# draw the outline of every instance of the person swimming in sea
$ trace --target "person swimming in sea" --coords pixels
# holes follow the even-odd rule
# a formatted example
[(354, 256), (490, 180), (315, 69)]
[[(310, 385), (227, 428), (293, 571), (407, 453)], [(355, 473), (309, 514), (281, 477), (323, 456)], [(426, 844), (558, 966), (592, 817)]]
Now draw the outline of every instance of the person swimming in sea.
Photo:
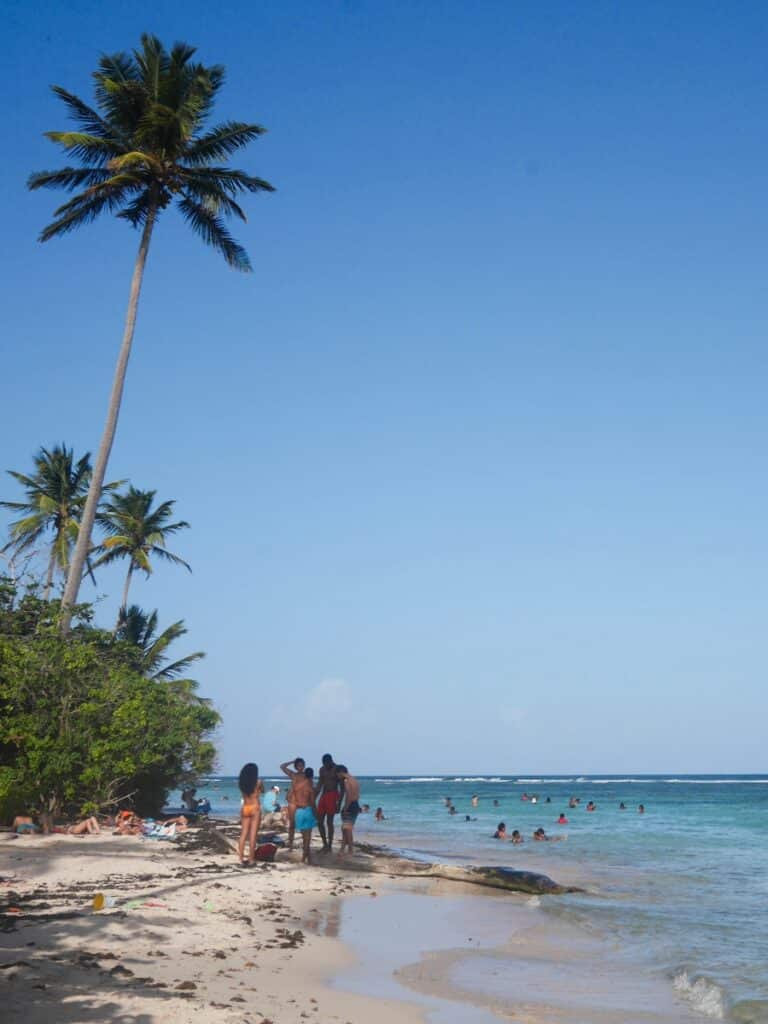
[(523, 838), (518, 829), (514, 829), (512, 833), (510, 841), (514, 844), (520, 844), (524, 842)]
[(565, 814), (561, 812), (557, 821), (557, 825), (563, 825), (568, 824), (568, 819)]
[(592, 812), (596, 811), (596, 804), (592, 801), (590, 800), (587, 805), (586, 807), (586, 811), (588, 812)]
[(377, 807), (376, 811), (374, 816), (376, 821), (382, 821), (386, 820), (382, 807)]
[(506, 825), (503, 821), (498, 823), (497, 828), (492, 838), (497, 839), (502, 839), (502, 840), (507, 838)]
[(638, 809), (638, 813), (643, 814), (645, 813), (645, 809), (644, 804), (639, 804)]
[(622, 801), (619, 806), (619, 810), (626, 810), (626, 806), (624, 802)]

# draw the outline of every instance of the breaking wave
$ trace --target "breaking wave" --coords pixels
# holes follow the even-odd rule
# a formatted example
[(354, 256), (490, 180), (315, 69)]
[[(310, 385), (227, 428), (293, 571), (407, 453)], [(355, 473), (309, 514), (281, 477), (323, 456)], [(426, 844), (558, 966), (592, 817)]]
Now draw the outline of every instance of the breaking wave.
[(727, 1004), (725, 994), (722, 988), (713, 981), (703, 976), (692, 977), (686, 968), (674, 975), (673, 986), (677, 994), (686, 1000), (695, 1011), (709, 1018), (723, 1020), (727, 1016)]

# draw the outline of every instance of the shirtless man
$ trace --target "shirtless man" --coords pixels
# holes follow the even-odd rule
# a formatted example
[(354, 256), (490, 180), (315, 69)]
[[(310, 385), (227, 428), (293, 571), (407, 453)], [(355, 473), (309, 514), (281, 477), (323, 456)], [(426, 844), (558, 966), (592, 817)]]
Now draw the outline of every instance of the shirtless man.
[(318, 826), (324, 851), (331, 852), (334, 835), (334, 816), (339, 812), (340, 796), (340, 784), (336, 766), (330, 754), (324, 754), (315, 790), (316, 797), (322, 792), (317, 805)]
[(291, 785), (286, 796), (288, 812), (288, 849), (293, 851), (295, 831), (295, 816), (296, 804), (294, 796), (294, 787), (295, 781), (299, 776), (304, 777), (305, 766), (305, 762), (303, 758), (299, 757), (291, 761), (287, 761), (280, 765), (280, 769), (291, 781)]
[(295, 828), (301, 833), (302, 843), (302, 863), (310, 864), (310, 850), (312, 830), (317, 823), (315, 804), (313, 768), (306, 768), (304, 774), (295, 774), (292, 786), (295, 807), (294, 812), (294, 820)]
[(353, 851), (353, 831), (356, 820), (360, 812), (359, 798), (360, 794), (360, 784), (349, 772), (345, 765), (337, 765), (337, 774), (342, 786), (342, 807), (341, 811), (342, 831), (342, 841), (339, 852), (342, 856), (346, 850), (350, 855)]

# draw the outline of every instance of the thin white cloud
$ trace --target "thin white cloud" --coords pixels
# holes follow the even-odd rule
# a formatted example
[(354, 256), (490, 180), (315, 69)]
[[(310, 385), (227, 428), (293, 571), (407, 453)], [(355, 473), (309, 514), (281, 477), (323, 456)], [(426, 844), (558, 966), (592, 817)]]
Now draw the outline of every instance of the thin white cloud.
[(320, 715), (335, 715), (351, 711), (353, 707), (353, 700), (351, 688), (347, 682), (340, 678), (329, 678), (323, 680), (309, 691), (305, 703), (305, 715), (315, 723)]

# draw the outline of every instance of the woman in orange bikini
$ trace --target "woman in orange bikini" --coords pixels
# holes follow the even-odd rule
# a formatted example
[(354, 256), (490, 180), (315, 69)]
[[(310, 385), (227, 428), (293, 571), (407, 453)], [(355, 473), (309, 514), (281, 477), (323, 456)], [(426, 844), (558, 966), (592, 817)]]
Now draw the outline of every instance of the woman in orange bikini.
[[(252, 865), (255, 861), (255, 854), (258, 843), (258, 834), (261, 817), (261, 798), (263, 787), (259, 777), (257, 764), (247, 763), (242, 769), (239, 776), (239, 788), (242, 794), (241, 809), (241, 832), (238, 844), (238, 854), (240, 862), (243, 866)], [(249, 859), (245, 861), (245, 849), (246, 841), (249, 845)]]

